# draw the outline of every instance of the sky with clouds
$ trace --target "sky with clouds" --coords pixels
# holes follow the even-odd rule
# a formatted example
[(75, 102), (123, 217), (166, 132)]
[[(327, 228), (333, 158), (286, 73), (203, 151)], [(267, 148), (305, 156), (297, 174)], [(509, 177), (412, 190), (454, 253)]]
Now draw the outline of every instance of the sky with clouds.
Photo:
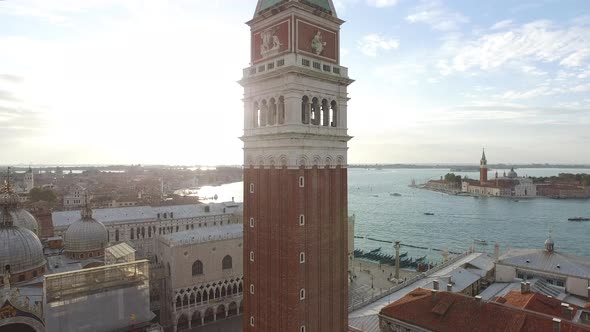
[[(256, 0), (50, 0), (0, 0), (0, 164), (85, 164), (89, 163), (198, 164), (241, 164), (242, 89), (236, 82), (249, 62), (249, 29), (244, 23), (252, 17)], [(586, 0), (488, 1), (334, 0), (339, 16), (346, 21), (341, 31), (342, 65), (349, 67), (349, 75), (357, 81), (349, 87), (349, 133), (355, 138), (350, 142), (349, 159), (350, 163), (477, 163), (482, 147), (486, 147), (489, 162), (524, 163), (529, 162), (590, 163), (590, 3)]]

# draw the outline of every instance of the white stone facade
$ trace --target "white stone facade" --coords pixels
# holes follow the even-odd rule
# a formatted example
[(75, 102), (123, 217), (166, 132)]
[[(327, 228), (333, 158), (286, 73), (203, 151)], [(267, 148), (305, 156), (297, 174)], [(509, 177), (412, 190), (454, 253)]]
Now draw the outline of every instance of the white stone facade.
[[(100, 217), (100, 210), (96, 208), (94, 216), (97, 220), (103, 222), (107, 230), (109, 244), (113, 245), (122, 242), (129, 242), (137, 252), (136, 255), (141, 258), (151, 258), (155, 252), (155, 241), (156, 237), (167, 234), (182, 232), (213, 226), (220, 226), (230, 224), (241, 223), (242, 218), (241, 211), (241, 206), (234, 209), (227, 209), (226, 213), (222, 210), (212, 209), (210, 213), (205, 213), (192, 217), (178, 218), (174, 217), (173, 211), (176, 207), (172, 206), (169, 213), (159, 213), (159, 215), (147, 216), (146, 219), (130, 220), (102, 220)], [(67, 229), (68, 225), (61, 225), (53, 227), (55, 236), (64, 236)], [(162, 207), (158, 210), (165, 210), (167, 207)]]
[(519, 182), (514, 188), (514, 190), (515, 196), (522, 197), (533, 197), (537, 196), (537, 193), (536, 186), (531, 179), (527, 178), (519, 178)]
[(232, 316), (238, 315), (242, 312), (243, 277), (242, 224), (229, 224), (231, 225), (217, 226), (158, 237), (156, 248), (156, 260), (164, 269), (164, 278), (162, 282), (162, 293), (159, 299), (162, 303), (161, 310), (162, 322), (167, 326), (171, 326), (175, 332), (214, 322)]
[[(86, 190), (78, 185), (74, 185), (76, 186), (71, 187), (67, 194), (63, 198), (63, 207), (67, 210), (78, 208), (86, 205)], [(87, 198), (91, 200), (91, 196)]]

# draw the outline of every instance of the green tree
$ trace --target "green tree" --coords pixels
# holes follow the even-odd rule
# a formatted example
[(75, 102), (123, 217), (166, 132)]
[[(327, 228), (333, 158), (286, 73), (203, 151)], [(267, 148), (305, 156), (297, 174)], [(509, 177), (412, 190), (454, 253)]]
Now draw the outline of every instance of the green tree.
[(460, 175), (456, 175), (453, 173), (447, 173), (444, 178), (445, 182), (450, 183), (455, 183), (460, 184), (462, 179)]
[(30, 199), (33, 202), (44, 201), (52, 203), (56, 201), (57, 200), (57, 196), (54, 191), (48, 189), (34, 188), (29, 191)]

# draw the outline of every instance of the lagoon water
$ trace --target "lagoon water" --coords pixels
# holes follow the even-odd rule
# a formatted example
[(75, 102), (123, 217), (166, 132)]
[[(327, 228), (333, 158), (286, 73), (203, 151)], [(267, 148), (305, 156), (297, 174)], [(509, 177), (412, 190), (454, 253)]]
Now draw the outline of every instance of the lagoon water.
[[(590, 200), (559, 200), (540, 198), (532, 199), (480, 198), (454, 196), (408, 187), (413, 178), (418, 183), (439, 178), (449, 171), (445, 169), (349, 169), (349, 215), (356, 215), (355, 235), (388, 240), (398, 240), (415, 246), (444, 249), (452, 251), (466, 251), (472, 244), (474, 238), (488, 241), (489, 246), (478, 246), (478, 250), (493, 251), (494, 242), (498, 242), (502, 252), (508, 248), (541, 248), (551, 228), (557, 249), (577, 255), (590, 256), (590, 222), (569, 222), (567, 218), (578, 216), (590, 217)], [(242, 182), (215, 187), (203, 187), (199, 195), (210, 197), (215, 194), (219, 196), (217, 201), (231, 200), (242, 201)], [(556, 175), (561, 172), (574, 173), (590, 173), (589, 170), (566, 169), (517, 169), (519, 175), (540, 176)], [(381, 247), (384, 252), (392, 254), (394, 250), (387, 244), (356, 238), (354, 247), (367, 250)], [(403, 251), (408, 251), (411, 256), (417, 257), (427, 255), (430, 261), (440, 261), (440, 252), (403, 247)], [(479, 173), (456, 173), (477, 179)], [(424, 212), (432, 212), (435, 216), (426, 216)], [(400, 197), (391, 196), (390, 193), (400, 193)], [(497, 170), (501, 175), (505, 170)]]

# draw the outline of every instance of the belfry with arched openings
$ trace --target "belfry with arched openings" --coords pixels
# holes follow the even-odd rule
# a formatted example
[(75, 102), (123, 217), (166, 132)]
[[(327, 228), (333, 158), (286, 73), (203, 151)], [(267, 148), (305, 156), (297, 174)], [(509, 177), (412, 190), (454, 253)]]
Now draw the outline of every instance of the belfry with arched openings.
[(244, 132), (241, 138), (244, 144), (244, 261), (245, 307), (243, 325), (244, 331), (345, 331), (348, 325), (347, 234), (347, 143), (351, 138), (347, 132), (347, 87), (354, 81), (348, 77), (348, 69), (340, 65), (340, 27), (344, 22), (338, 18), (332, 0), (258, 0), (253, 18), (248, 23), (251, 31), (250, 66), (244, 69), (240, 83), (244, 89)]

